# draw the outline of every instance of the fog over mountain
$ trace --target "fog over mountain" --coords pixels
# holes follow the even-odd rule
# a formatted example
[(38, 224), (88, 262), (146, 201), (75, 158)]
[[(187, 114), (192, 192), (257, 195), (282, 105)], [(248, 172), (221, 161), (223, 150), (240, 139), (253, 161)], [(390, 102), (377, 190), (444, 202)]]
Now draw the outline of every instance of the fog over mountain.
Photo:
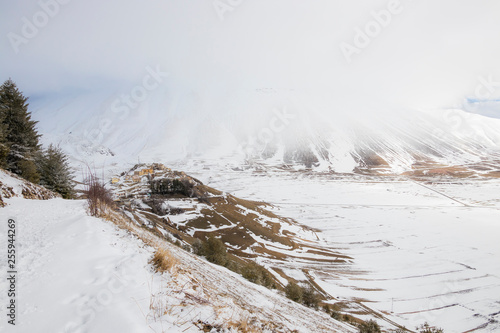
[[(393, 136), (390, 142), (410, 150), (417, 148), (397, 133), (405, 133), (428, 142), (436, 132), (445, 131), (456, 142), (453, 132), (457, 129), (456, 117), (443, 116), (443, 109), (460, 109), (493, 117), (497, 116), (500, 93), (500, 45), (496, 42), (500, 28), (497, 16), (500, 6), (496, 1), (395, 1), (359, 1), (354, 4), (337, 1), (190, 1), (127, 1), (87, 2), (46, 0), (0, 5), (4, 18), (0, 24), (3, 33), (0, 72), (4, 78), (12, 77), (30, 98), (31, 106), (42, 132), (53, 141), (91, 141), (87, 144), (129, 153), (135, 159), (144, 149), (152, 151), (169, 149), (170, 154), (159, 154), (165, 158), (196, 152), (206, 152), (213, 147), (234, 148), (255, 140), (259, 154), (275, 154), (280, 142), (288, 141), (287, 145), (323, 147), (332, 151), (329, 161), (352, 154), (368, 144), (358, 144), (361, 132), (370, 141), (377, 141), (383, 136)], [(295, 124), (270, 128), (277, 111), (293, 113)], [(415, 117), (428, 124), (427, 118), (438, 119), (430, 128), (412, 127)], [(496, 144), (497, 130), (494, 135), (477, 140)], [(341, 169), (349, 169), (355, 162), (346, 161)]]
[(500, 0), (45, 0), (0, 1), (0, 106), (0, 223), (0, 246), (8, 278), (0, 278), (1, 332), (303, 332), (348, 332), (483, 333), (500, 332), (500, 61)]

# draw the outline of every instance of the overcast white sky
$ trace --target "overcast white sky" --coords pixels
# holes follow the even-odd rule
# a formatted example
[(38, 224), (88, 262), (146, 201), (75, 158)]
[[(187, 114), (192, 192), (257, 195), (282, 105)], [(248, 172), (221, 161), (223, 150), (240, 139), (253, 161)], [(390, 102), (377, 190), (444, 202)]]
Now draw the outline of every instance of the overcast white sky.
[[(232, 10), (224, 12), (222, 21), (211, 0), (107, 0), (72, 0), (65, 4), (60, 4), (56, 14), (32, 36), (19, 45), (17, 55), (12, 45), (12, 33), (23, 36), (24, 17), (32, 23), (36, 19), (43, 23), (42, 8), (37, 0), (1, 1), (0, 79), (13, 78), (27, 95), (41, 95), (66, 89), (104, 88), (114, 82), (139, 82), (144, 75), (144, 68), (160, 66), (162, 70), (170, 72), (172, 80), (199, 91), (229, 91), (240, 88), (275, 87), (320, 92), (349, 101), (374, 97), (409, 107), (432, 107), (449, 106), (474, 93), (480, 75), (500, 82), (500, 0), (440, 0), (400, 1), (399, 14), (392, 15), (390, 22), (348, 63), (339, 48), (342, 42), (352, 44), (357, 28), (362, 29), (375, 20), (370, 13), (386, 9), (392, 1), (288, 0), (219, 0), (232, 5)], [(500, 95), (500, 85), (493, 94)], [(56, 0), (41, 0), (43, 4)]]

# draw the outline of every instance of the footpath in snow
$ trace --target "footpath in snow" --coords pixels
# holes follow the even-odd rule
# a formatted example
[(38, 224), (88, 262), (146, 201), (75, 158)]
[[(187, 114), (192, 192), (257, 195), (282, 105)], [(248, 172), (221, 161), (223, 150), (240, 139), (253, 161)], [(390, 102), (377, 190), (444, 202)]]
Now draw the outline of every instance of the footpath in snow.
[[(16, 197), (7, 200), (8, 205), (0, 210), (2, 224), (12, 217), (16, 222), (17, 273), (16, 288), (16, 326), (8, 325), (4, 307), (9, 301), (6, 291), (10, 288), (6, 277), (6, 258), (2, 258), (0, 289), (0, 302), (4, 313), (0, 322), (0, 332), (198, 332), (208, 328), (227, 327), (237, 331), (256, 323), (265, 332), (288, 332), (295, 329), (299, 332), (355, 332), (352, 327), (335, 321), (325, 314), (299, 305), (288, 300), (278, 293), (250, 283), (239, 276), (165, 242), (164, 246), (171, 252), (177, 265), (170, 271), (162, 274), (154, 273), (148, 262), (155, 251), (129, 232), (119, 228), (110, 222), (86, 215), (85, 201), (73, 201), (60, 199), (42, 200), (29, 200)], [(1, 234), (2, 240), (0, 246), (6, 247), (6, 229), (4, 225)]]

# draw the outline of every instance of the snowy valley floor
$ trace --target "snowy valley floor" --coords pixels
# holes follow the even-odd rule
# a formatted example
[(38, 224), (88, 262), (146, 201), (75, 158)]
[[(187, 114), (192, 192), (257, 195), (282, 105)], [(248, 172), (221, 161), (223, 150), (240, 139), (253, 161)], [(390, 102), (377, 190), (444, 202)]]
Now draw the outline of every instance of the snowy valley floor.
[[(301, 332), (355, 332), (352, 327), (336, 322), (326, 314), (297, 305), (275, 292), (250, 283), (225, 269), (211, 264), (168, 243), (161, 244), (171, 252), (176, 264), (172, 270), (163, 274), (154, 273), (148, 262), (153, 253), (154, 249), (126, 231), (118, 228), (111, 222), (87, 216), (84, 201), (69, 201), (61, 199), (42, 200), (28, 200), (20, 198), (7, 199), (8, 205), (0, 210), (2, 220), (13, 217), (17, 223), (18, 270), (16, 327), (8, 325), (5, 317), (0, 322), (0, 332), (197, 332), (214, 327), (230, 327), (242, 329), (253, 326), (261, 327), (264, 332), (288, 332), (294, 330)], [(2, 275), (0, 302), (6, 305), (7, 282)], [(4, 261), (2, 261), (2, 274), (6, 272)], [(5, 248), (3, 239), (1, 245)]]
[(352, 258), (351, 264), (326, 264), (316, 260), (312, 254), (310, 260), (289, 260), (279, 263), (263, 260), (259, 263), (268, 266), (280, 265), (289, 276), (306, 279), (305, 274), (333, 297), (333, 301), (360, 304), (349, 311), (361, 314), (365, 306), (382, 315), (386, 320), (377, 319), (383, 327), (392, 328), (391, 321), (412, 329), (426, 321), (443, 328), (448, 332), (500, 332), (500, 209), (500, 180), (452, 179), (431, 182), (415, 181), (402, 177), (378, 177), (334, 175), (264, 169), (258, 171), (221, 168), (220, 160), (213, 163), (202, 161), (183, 168), (189, 173), (206, 183), (237, 196), (272, 203), (276, 214), (292, 218), (299, 223), (317, 230), (318, 242), (326, 249), (337, 251)]

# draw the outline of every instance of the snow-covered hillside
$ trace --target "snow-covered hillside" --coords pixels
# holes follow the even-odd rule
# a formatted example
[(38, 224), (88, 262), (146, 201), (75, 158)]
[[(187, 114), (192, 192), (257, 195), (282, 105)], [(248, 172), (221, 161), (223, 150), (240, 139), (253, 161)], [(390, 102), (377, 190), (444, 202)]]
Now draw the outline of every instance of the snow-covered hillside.
[(486, 174), (498, 168), (497, 162), (500, 155), (500, 120), (456, 109), (425, 111), (402, 109), (375, 102), (366, 102), (361, 105), (353, 99), (352, 105), (337, 105), (334, 97), (307, 94), (291, 90), (264, 88), (248, 91), (239, 91), (216, 97), (177, 87), (173, 82), (165, 81), (161, 86), (138, 99), (134, 99), (130, 89), (121, 89), (76, 95), (58, 95), (33, 101), (32, 108), (45, 141), (59, 143), (75, 160), (94, 162), (99, 166), (140, 160), (144, 162), (169, 162), (188, 157), (207, 158), (230, 157), (238, 165), (250, 160), (270, 165), (292, 164), (337, 172), (348, 172), (375, 169), (383, 173), (400, 173), (421, 167), (464, 166), (469, 170)]
[[(5, 199), (7, 206), (0, 209), (1, 219), (10, 218), (16, 220), (17, 276), (16, 295), (17, 313), (15, 328), (2, 319), (0, 326), (1, 332), (195, 332), (217, 330), (233, 331), (249, 329), (265, 332), (355, 332), (352, 327), (333, 320), (327, 314), (304, 307), (287, 299), (279, 293), (253, 284), (223, 268), (209, 263), (200, 258), (133, 226), (125, 230), (108, 221), (87, 216), (85, 201), (56, 199), (46, 200), (30, 200), (19, 197)], [(170, 253), (174, 267), (162, 274), (154, 272), (149, 262), (155, 249), (143, 242), (164, 248)], [(1, 291), (8, 290), (7, 280), (2, 276), (0, 287)], [(1, 229), (1, 245), (5, 248), (6, 233)], [(0, 298), (1, 304), (7, 304), (7, 294), (2, 292)], [(2, 173), (2, 181), (14, 183), (8, 175)], [(4, 276), (7, 270), (3, 259), (0, 273)]]

